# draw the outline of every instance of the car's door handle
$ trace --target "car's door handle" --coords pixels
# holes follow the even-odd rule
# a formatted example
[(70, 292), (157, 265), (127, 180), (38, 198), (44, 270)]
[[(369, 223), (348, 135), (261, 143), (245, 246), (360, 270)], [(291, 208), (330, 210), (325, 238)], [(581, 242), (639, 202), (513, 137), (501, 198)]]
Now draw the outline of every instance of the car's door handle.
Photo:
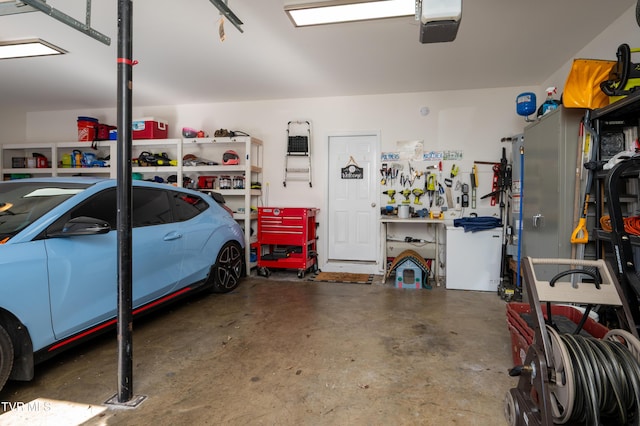
[(164, 241), (169, 241), (178, 239), (182, 237), (182, 234), (174, 231), (165, 235), (163, 238)]

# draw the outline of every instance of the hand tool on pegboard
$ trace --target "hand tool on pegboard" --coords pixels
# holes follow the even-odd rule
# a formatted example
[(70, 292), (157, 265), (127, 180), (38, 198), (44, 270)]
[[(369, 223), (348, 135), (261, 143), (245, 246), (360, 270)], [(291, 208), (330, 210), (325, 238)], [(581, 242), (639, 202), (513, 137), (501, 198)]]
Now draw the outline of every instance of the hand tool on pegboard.
[[(495, 206), (499, 204), (500, 210), (500, 219), (503, 220), (504, 212), (506, 206), (505, 199), (512, 183), (511, 167), (508, 163), (506, 155), (506, 148), (502, 148), (502, 155), (499, 163), (491, 163), (493, 172), (492, 185), (492, 191), (489, 193), (481, 197), (481, 199), (491, 197), (491, 206)], [(473, 162), (480, 164), (488, 164), (485, 162)]]
[(436, 206), (440, 207), (444, 206), (445, 202), (445, 198), (442, 196), (446, 193), (445, 192), (444, 188), (440, 182), (437, 182), (438, 189), (436, 197)]
[(390, 190), (383, 191), (383, 194), (387, 195), (389, 198), (388, 204), (390, 205), (395, 204), (395, 195), (396, 191), (392, 189), (388, 189)]
[(425, 185), (426, 190), (429, 195), (429, 199), (430, 207), (432, 207), (435, 198), (436, 184), (436, 175), (433, 173), (429, 173), (427, 176), (426, 180)]
[(499, 176), (498, 165), (494, 164), (492, 168), (493, 172), (492, 181), (492, 192), (480, 198), (482, 199), (490, 195), (490, 205), (494, 207), (497, 203), (498, 194), (499, 190)]
[(401, 164), (396, 163), (392, 163), (388, 172), (388, 178), (387, 180), (390, 185), (393, 186), (395, 185), (399, 172), (402, 168)]
[(445, 178), (444, 180), (446, 188), (446, 192), (447, 208), (453, 208), (452, 190), (453, 178), (455, 178), (459, 172), (459, 168), (457, 165), (453, 164), (451, 169), (449, 178)]
[(400, 190), (400, 194), (404, 196), (405, 198), (406, 199), (402, 201), (402, 204), (410, 204), (410, 196), (412, 193), (411, 189), (408, 189), (408, 188), (401, 191)]
[(412, 191), (413, 196), (414, 194), (414, 204), (417, 205), (422, 205), (422, 203), (420, 200), (420, 199), (425, 193), (425, 191), (419, 188), (414, 188)]
[(382, 163), (380, 171), (381, 175), (381, 185), (382, 185), (386, 186), (388, 182), (389, 177), (390, 169), (387, 164), (388, 163)]
[(479, 183), (477, 166), (474, 163), (470, 177), (471, 189), (471, 208), (474, 209), (476, 208), (476, 187), (477, 189)]
[(474, 167), (479, 164), (487, 165), (491, 165), (493, 170), (492, 185), (492, 191), (489, 193), (482, 196), (481, 199), (485, 199), (486, 198), (491, 197), (491, 206), (495, 206), (496, 204), (497, 197), (499, 193), (499, 163), (495, 162), (474, 161)]
[(469, 205), (469, 184), (465, 183), (461, 185), (461, 190), (462, 194), (461, 199), (461, 207), (465, 208), (470, 206)]

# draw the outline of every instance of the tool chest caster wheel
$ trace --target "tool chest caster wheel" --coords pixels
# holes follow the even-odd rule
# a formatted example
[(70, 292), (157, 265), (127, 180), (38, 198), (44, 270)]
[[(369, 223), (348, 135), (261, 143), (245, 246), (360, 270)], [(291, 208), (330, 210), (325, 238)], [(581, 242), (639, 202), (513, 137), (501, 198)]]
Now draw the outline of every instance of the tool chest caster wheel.
[(257, 272), (259, 276), (269, 277), (271, 274), (271, 272), (268, 268), (264, 267), (260, 267)]
[(303, 278), (305, 274), (305, 270), (298, 270), (297, 275), (298, 278), (301, 279)]

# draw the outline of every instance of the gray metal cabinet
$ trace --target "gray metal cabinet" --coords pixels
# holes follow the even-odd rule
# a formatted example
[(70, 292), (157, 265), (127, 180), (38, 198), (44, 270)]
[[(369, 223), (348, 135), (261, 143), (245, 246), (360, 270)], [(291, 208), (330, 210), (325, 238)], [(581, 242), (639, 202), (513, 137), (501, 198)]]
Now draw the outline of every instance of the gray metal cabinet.
[[(579, 137), (579, 125), (585, 111), (581, 109), (567, 109), (561, 107), (545, 115), (539, 120), (526, 127), (524, 133), (524, 178), (522, 255), (540, 258), (571, 258), (571, 235), (573, 228), (576, 164), (578, 145), (583, 146)], [(558, 272), (558, 265), (551, 265), (538, 271), (541, 279), (549, 279)]]

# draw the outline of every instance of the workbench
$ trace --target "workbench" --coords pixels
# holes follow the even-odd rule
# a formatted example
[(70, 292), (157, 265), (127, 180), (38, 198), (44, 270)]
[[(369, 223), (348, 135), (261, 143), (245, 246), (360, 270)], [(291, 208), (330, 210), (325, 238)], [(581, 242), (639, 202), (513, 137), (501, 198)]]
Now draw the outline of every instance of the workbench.
[(438, 287), (440, 284), (440, 270), (439, 266), (440, 260), (440, 238), (441, 228), (448, 224), (452, 224), (452, 220), (421, 218), (409, 218), (403, 219), (396, 216), (381, 216), (380, 220), (381, 230), (381, 251), (384, 277), (387, 275), (387, 252), (390, 241), (387, 241), (388, 235), (388, 226), (395, 224), (407, 224), (411, 227), (432, 227), (434, 232), (435, 240), (435, 258), (432, 266), (433, 270), (433, 275)]

